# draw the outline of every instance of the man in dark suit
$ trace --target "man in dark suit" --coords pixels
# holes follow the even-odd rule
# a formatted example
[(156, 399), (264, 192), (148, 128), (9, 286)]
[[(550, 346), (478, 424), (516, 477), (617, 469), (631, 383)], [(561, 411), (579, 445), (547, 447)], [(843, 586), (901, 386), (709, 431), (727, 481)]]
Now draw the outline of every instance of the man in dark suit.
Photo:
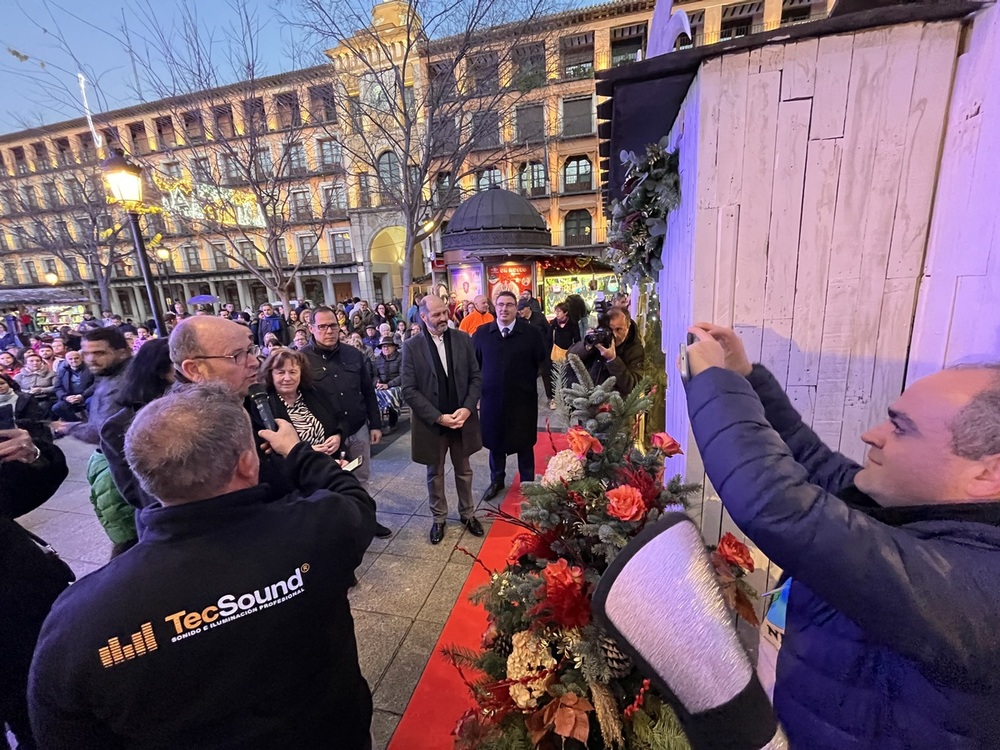
[(481, 413), (483, 444), (490, 450), (491, 483), (483, 496), (483, 500), (493, 499), (505, 486), (506, 455), (517, 453), (521, 482), (534, 481), (534, 447), (537, 437), (538, 398), (535, 384), (539, 370), (547, 355), (543, 339), (537, 327), (518, 317), (517, 312), (518, 299), (510, 292), (500, 292), (495, 301), (497, 316), (495, 323), (481, 326), (473, 337), (477, 359), (483, 374)]
[(448, 307), (442, 300), (428, 294), (419, 302), (419, 313), (428, 334), (409, 338), (403, 345), (401, 381), (403, 396), (413, 415), (411, 447), (413, 462), (426, 464), (429, 501), (433, 515), (430, 542), (437, 545), (443, 539), (448, 508), (444, 484), (446, 454), (451, 454), (462, 522), (474, 536), (483, 536), (483, 527), (475, 517), (472, 495), (472, 469), (468, 458), (483, 447), (476, 405), (480, 398), (482, 381), (471, 338), (464, 331), (448, 328)]

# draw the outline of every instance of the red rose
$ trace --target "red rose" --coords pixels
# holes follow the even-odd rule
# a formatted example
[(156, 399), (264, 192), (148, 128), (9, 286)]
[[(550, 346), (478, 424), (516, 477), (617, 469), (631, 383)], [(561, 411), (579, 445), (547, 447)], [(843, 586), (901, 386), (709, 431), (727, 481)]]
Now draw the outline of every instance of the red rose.
[(612, 408), (610, 403), (603, 403), (597, 408), (597, 413), (604, 413), (611, 412)]
[(651, 443), (653, 447), (659, 449), (668, 457), (683, 453), (679, 444), (676, 440), (666, 433), (656, 433), (651, 436)]
[(727, 532), (721, 539), (716, 550), (728, 563), (742, 568), (751, 574), (754, 570), (754, 563), (747, 546), (741, 542), (731, 533)]
[(578, 457), (584, 458), (590, 450), (596, 454), (600, 454), (604, 451), (601, 443), (582, 427), (574, 426), (569, 429), (567, 433), (567, 437), (570, 448)]
[(544, 582), (544, 599), (533, 609), (533, 614), (539, 615), (539, 619), (566, 628), (583, 627), (590, 622), (590, 603), (584, 592), (585, 583), (583, 570), (575, 566), (570, 566), (565, 559), (560, 559), (548, 564), (542, 572)]
[(550, 547), (550, 539), (538, 533), (532, 532), (527, 532), (516, 535), (513, 540), (512, 546), (507, 558), (508, 565), (517, 565), (523, 556), (530, 556), (542, 559), (551, 559), (553, 553)]
[(609, 500), (607, 511), (609, 515), (624, 521), (635, 521), (641, 519), (647, 510), (640, 491), (628, 485), (609, 490), (606, 494)]

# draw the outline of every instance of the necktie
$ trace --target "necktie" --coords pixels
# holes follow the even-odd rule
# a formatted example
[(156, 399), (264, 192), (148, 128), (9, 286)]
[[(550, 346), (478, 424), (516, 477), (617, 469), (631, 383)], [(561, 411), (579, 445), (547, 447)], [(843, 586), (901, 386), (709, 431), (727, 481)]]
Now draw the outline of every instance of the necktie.
[(506, 338), (508, 336), (509, 332), (509, 328), (505, 327), (502, 330), (502, 337)]

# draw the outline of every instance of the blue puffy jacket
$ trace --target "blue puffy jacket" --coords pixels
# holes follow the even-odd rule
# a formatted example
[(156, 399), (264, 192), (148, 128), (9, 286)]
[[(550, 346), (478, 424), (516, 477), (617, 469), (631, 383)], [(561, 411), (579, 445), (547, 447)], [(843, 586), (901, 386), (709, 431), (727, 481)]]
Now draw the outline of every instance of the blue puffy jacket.
[(793, 748), (813, 749), (1000, 748), (1000, 503), (881, 508), (870, 501), (850, 502), (851, 485), (860, 466), (827, 448), (803, 422), (771, 374), (758, 364), (748, 379), (715, 367), (700, 374), (687, 384), (689, 414), (708, 476), (734, 521), (762, 551), (793, 578), (787, 609), (786, 629), (777, 665), (775, 709)]

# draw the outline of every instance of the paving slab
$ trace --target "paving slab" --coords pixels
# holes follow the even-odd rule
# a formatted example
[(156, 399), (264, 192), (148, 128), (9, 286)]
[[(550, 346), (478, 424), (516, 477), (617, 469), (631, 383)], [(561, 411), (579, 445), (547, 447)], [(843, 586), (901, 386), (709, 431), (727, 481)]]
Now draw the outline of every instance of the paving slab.
[(383, 675), (394, 658), (399, 647), (413, 623), (410, 618), (399, 617), (381, 613), (354, 611), (356, 641), (358, 645), (360, 667), (363, 675), (373, 692), (377, 689)]
[(425, 602), (446, 564), (446, 559), (432, 560), (392, 555), (386, 552), (381, 554), (350, 594), (352, 609), (414, 618)]
[(412, 625), (385, 674), (374, 696), (375, 708), (399, 714), (403, 713), (433, 651), (443, 627), (442, 623), (417, 620)]

